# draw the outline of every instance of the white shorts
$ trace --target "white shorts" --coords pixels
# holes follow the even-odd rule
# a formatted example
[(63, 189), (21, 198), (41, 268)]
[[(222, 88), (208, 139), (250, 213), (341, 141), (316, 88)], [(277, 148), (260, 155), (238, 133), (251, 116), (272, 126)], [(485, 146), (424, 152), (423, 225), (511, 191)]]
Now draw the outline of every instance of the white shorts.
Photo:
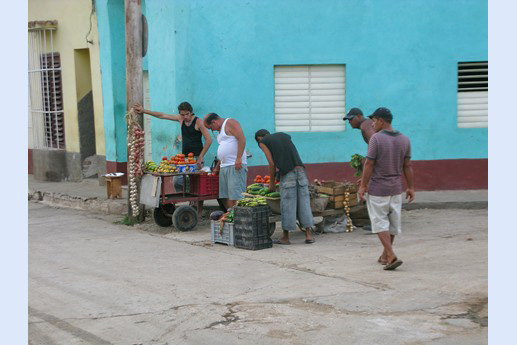
[(371, 221), (372, 231), (374, 233), (389, 231), (391, 235), (399, 235), (401, 232), (401, 220), (402, 198), (402, 194), (391, 196), (374, 196), (367, 194), (366, 197), (368, 213)]

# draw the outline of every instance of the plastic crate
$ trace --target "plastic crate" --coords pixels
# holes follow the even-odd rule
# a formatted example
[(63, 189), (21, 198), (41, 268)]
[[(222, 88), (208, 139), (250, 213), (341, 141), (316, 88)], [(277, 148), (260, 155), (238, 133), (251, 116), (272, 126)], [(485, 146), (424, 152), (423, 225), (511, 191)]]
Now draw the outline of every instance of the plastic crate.
[(272, 241), (269, 234), (269, 216), (271, 211), (269, 206), (243, 207), (238, 206), (234, 208), (234, 246), (240, 248), (254, 250), (264, 249), (272, 247)]
[(206, 174), (196, 175), (196, 178), (191, 177), (190, 182), (190, 187), (191, 193), (196, 194), (201, 196), (208, 195), (218, 195), (219, 191), (219, 176), (210, 175)]
[(221, 234), (220, 223), (221, 222), (217, 221), (211, 220), (211, 239), (212, 243), (221, 243), (226, 244), (230, 246), (234, 245), (234, 223), (225, 223)]
[(263, 249), (272, 248), (273, 244), (272, 240), (269, 236), (251, 237), (244, 236), (238, 235), (234, 235), (234, 246), (238, 248), (252, 250), (258, 250)]

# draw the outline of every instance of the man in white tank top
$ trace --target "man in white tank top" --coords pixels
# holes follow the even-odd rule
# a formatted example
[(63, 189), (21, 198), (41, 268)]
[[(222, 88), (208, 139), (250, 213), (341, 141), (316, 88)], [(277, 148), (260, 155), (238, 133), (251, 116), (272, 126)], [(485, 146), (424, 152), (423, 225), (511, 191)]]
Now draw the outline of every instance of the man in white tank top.
[(205, 127), (213, 131), (218, 131), (217, 140), (219, 144), (217, 154), (219, 161), (214, 170), (215, 173), (219, 173), (219, 198), (224, 199), (227, 208), (233, 207), (237, 201), (243, 198), (242, 193), (246, 190), (247, 167), (247, 159), (245, 151), (246, 140), (239, 122), (230, 118), (222, 118), (214, 113), (210, 113), (205, 116), (204, 121)]

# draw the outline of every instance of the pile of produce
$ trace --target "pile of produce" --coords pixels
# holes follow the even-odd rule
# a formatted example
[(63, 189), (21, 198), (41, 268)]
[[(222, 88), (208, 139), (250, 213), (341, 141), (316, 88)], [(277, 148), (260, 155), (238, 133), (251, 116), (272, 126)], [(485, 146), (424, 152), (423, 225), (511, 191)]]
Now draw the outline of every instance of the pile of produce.
[(268, 184), (270, 183), (270, 177), (269, 175), (265, 175), (262, 179), (262, 176), (257, 174), (254, 180), (255, 183)]
[[(194, 159), (194, 155), (191, 151), (185, 158), (185, 154), (177, 154), (176, 156), (172, 156), (171, 159), (171, 163), (177, 165), (195, 164), (196, 162), (195, 157)], [(166, 158), (168, 157), (163, 157)]]
[(155, 171), (155, 172), (162, 173), (175, 173), (177, 172), (177, 168), (175, 164), (171, 162), (173, 157), (171, 157), (171, 160), (168, 160), (167, 157), (164, 156), (158, 167)]
[(258, 183), (254, 183), (254, 184), (248, 186), (246, 190), (246, 193), (254, 195), (267, 196), (265, 197), (276, 198), (280, 198), (280, 193), (278, 192), (270, 192), (268, 187), (264, 187), (262, 184)]
[(262, 206), (266, 206), (267, 202), (265, 198), (261, 197), (251, 197), (249, 198), (245, 198), (237, 201), (236, 205), (238, 206), (249, 207)]
[(148, 171), (153, 172), (157, 171), (159, 167), (155, 162), (151, 161), (147, 161), (145, 164), (145, 169)]
[(223, 234), (224, 223), (233, 223), (234, 221), (234, 212), (232, 208), (229, 212), (224, 213), (221, 211), (215, 211), (210, 214), (210, 217), (212, 220), (219, 221), (220, 225), (220, 229), (219, 229), (221, 237)]
[(177, 173), (181, 171), (178, 166), (186, 165), (184, 171), (188, 172), (191, 171), (195, 171), (195, 167), (194, 169), (187, 165), (196, 164), (193, 153), (189, 153), (186, 162), (184, 154), (178, 154), (169, 158), (167, 156), (163, 156), (161, 161), (159, 165), (152, 161), (145, 162), (145, 167), (146, 171), (157, 173), (161, 173), (170, 174)]

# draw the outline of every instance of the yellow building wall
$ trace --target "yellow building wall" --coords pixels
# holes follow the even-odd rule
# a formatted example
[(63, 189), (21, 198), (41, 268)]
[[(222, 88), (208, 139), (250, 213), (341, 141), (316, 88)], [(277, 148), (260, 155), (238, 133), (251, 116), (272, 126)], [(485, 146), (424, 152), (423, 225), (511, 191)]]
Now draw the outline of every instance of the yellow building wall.
[[(96, 155), (102, 155), (106, 154), (105, 143), (103, 108), (101, 76), (97, 24), (97, 18), (95, 13), (90, 17), (92, 10), (92, 0), (28, 0), (28, 21), (58, 20), (57, 29), (54, 34), (54, 51), (59, 52), (61, 57), (62, 78), (65, 133), (65, 147), (68, 152), (80, 152), (79, 134), (77, 101), (88, 92), (84, 90), (89, 86), (83, 82), (79, 82), (79, 91), (77, 87), (75, 62), (76, 57), (75, 49), (89, 49), (91, 77), (91, 84), (93, 100), (96, 141)], [(88, 38), (93, 44), (87, 43), (86, 38), (88, 33)], [(85, 54), (79, 54), (80, 59)]]

